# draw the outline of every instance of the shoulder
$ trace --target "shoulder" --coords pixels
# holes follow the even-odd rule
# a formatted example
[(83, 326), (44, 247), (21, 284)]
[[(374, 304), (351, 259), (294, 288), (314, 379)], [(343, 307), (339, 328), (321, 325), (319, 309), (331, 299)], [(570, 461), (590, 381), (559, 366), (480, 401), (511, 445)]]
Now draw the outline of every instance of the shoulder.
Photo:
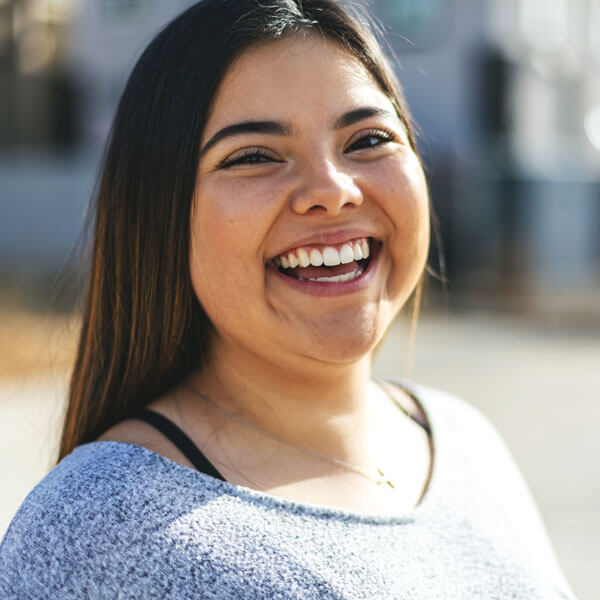
[(102, 589), (122, 590), (123, 567), (127, 565), (142, 565), (149, 555), (157, 556), (165, 542), (158, 533), (187, 511), (192, 501), (200, 502), (211, 496), (210, 486), (199, 486), (197, 473), (141, 447), (115, 442), (95, 442), (78, 448), (49, 473), (28, 496), (13, 520), (0, 546), (0, 597), (37, 598), (81, 598), (81, 586), (89, 586), (88, 594), (95, 598), (93, 585), (102, 583)]
[(155, 428), (143, 421), (138, 419), (128, 419), (115, 425), (108, 430), (100, 437), (98, 441), (114, 441), (143, 447), (148, 449), (171, 460), (190, 468), (194, 468), (192, 464), (186, 456), (166, 437)]
[[(433, 451), (433, 477), (438, 490), (444, 490), (447, 502), (457, 502), (470, 511), (479, 511), (483, 517), (500, 517), (494, 511), (519, 513), (531, 515), (537, 511), (530, 489), (518, 464), (500, 432), (485, 414), (473, 404), (449, 392), (405, 381), (394, 381), (420, 403), (430, 428)], [(457, 506), (456, 511), (462, 510)]]
[(502, 465), (511, 472), (518, 471), (511, 452), (502, 436), (492, 421), (476, 406), (467, 400), (447, 391), (410, 382), (403, 381), (398, 383), (419, 402), (432, 430), (435, 439), (447, 454), (451, 453), (454, 459), (484, 465), (489, 472)]
[(460, 515), (464, 532), (469, 522), (475, 524), (471, 535), (475, 537), (484, 533), (498, 545), (504, 544), (507, 555), (521, 555), (524, 562), (533, 560), (545, 578), (555, 577), (559, 588), (568, 589), (536, 500), (519, 465), (498, 429), (478, 408), (467, 401), (448, 392), (415, 384), (407, 383), (407, 387), (421, 402), (431, 424), (436, 449), (435, 464), (439, 488), (448, 491), (444, 498), (446, 507), (450, 509), (452, 523)]
[(416, 406), (413, 411), (427, 421), (431, 427), (436, 426), (445, 430), (463, 431), (468, 427), (470, 431), (475, 433), (482, 432), (486, 434), (493, 432), (496, 437), (498, 434), (494, 426), (484, 414), (472, 403), (450, 392), (409, 381), (400, 379), (388, 379), (408, 394)]
[(421, 404), (431, 428), (434, 451), (434, 467), (437, 480), (448, 490), (460, 488), (465, 493), (449, 495), (469, 504), (476, 497), (482, 500), (475, 508), (484, 514), (491, 508), (530, 515), (537, 512), (537, 507), (525, 478), (512, 452), (498, 429), (481, 410), (469, 402), (451, 393), (441, 390), (408, 382), (401, 383)]

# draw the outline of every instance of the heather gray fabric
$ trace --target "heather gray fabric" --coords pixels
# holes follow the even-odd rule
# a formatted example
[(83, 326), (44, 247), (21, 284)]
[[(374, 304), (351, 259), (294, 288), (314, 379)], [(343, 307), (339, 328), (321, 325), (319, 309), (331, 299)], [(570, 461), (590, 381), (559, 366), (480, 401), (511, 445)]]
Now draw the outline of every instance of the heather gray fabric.
[(414, 386), (411, 390), (421, 402), (431, 425), (435, 448), (433, 476), (422, 504), (402, 516), (374, 516), (284, 500), (211, 478), (141, 447), (115, 442), (97, 442), (81, 446), (59, 464), (29, 495), (11, 525), (0, 547), (0, 596), (1, 600), (124, 599), (333, 599), (478, 600), (503, 599), (544, 600), (574, 598), (562, 576), (532, 497), (501, 438), (481, 413), (463, 401), (439, 391)]

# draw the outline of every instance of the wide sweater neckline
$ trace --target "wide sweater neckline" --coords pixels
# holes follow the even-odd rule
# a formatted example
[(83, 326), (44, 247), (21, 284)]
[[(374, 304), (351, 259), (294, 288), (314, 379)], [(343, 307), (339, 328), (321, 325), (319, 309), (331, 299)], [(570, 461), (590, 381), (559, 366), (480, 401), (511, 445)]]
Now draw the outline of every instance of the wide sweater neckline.
[(243, 501), (294, 514), (302, 514), (329, 519), (378, 524), (391, 524), (413, 520), (427, 512), (435, 503), (440, 482), (440, 458), (443, 454), (443, 422), (436, 417), (436, 406), (430, 403), (423, 387), (403, 382), (393, 381), (415, 399), (421, 407), (429, 425), (432, 451), (430, 476), (424, 493), (419, 504), (408, 510), (390, 513), (371, 513), (355, 510), (339, 508), (323, 504), (300, 501), (282, 497), (218, 479), (175, 461), (146, 447), (126, 442), (112, 441), (95, 441), (77, 447), (70, 456), (65, 457), (64, 461), (68, 461), (70, 457), (81, 457), (81, 453), (101, 451), (111, 449), (125, 449), (131, 457), (137, 456), (145, 462), (150, 460), (151, 464), (169, 472), (170, 475), (183, 478), (188, 482), (195, 480), (201, 481), (204, 488), (208, 488), (216, 494), (227, 494)]

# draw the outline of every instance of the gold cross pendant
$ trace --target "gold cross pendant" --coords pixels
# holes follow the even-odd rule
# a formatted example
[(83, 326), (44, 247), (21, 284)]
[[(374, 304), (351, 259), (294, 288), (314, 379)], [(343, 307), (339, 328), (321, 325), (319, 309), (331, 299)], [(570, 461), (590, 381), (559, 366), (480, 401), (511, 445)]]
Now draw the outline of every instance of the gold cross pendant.
[(377, 468), (376, 470), (379, 476), (379, 477), (376, 482), (377, 485), (387, 484), (390, 488), (395, 489), (395, 487), (392, 482), (388, 479), (386, 477), (383, 471)]

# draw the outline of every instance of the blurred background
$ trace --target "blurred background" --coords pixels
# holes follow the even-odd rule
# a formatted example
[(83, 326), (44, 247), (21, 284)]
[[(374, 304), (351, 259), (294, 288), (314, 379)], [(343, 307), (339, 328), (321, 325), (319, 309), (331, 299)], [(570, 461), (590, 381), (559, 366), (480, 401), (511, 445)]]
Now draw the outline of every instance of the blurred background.
[[(504, 435), (534, 493), (565, 572), (581, 600), (597, 598), (600, 587), (600, 169), (600, 0), (373, 0), (368, 6), (384, 25), (418, 129), (419, 144), (428, 173), (442, 243), (435, 244), (415, 349), (409, 358), (409, 317), (401, 318), (391, 332), (375, 366), (379, 374), (406, 376), (453, 391), (481, 409)], [(84, 264), (73, 253), (93, 188), (105, 137), (127, 76), (144, 47), (164, 23), (192, 2), (184, 0), (0, 0), (0, 486), (0, 536), (25, 495), (51, 465), (77, 332), (77, 303)]]

